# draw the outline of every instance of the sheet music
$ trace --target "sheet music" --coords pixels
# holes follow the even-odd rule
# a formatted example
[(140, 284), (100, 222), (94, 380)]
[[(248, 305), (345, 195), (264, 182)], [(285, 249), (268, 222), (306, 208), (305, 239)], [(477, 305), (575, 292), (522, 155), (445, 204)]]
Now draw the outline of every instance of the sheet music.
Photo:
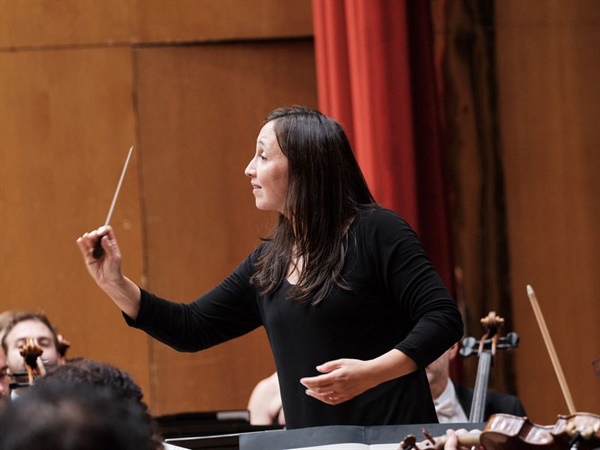
[(174, 445), (167, 443), (163, 443), (163, 449), (166, 450), (189, 450), (186, 448)]

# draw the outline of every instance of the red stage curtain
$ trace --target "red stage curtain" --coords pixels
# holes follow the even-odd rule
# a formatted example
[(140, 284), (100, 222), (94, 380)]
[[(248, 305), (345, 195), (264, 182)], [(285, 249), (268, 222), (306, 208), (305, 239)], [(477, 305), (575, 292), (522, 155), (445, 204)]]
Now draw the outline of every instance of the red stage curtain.
[(370, 188), (380, 204), (397, 212), (415, 228), (446, 285), (454, 292), (453, 266), (442, 159), (442, 136), (438, 103), (429, 2), (424, 0), (313, 0), (313, 13), (319, 104), (322, 111), (338, 120), (346, 129)]

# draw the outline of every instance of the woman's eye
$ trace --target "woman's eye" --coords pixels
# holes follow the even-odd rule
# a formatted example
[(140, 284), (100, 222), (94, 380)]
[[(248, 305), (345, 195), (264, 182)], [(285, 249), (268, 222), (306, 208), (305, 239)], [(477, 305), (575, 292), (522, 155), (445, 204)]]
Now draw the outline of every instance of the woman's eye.
[(260, 157), (259, 158), (262, 160), (267, 160), (267, 158), (262, 154), (258, 156)]

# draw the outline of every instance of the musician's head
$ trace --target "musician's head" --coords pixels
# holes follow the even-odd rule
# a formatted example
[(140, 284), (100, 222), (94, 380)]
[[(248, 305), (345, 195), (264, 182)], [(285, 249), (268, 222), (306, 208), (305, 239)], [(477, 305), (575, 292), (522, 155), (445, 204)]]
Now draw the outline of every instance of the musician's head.
[(35, 339), (35, 341), (42, 351), (40, 357), (44, 365), (49, 365), (64, 364), (64, 359), (59, 352), (59, 342), (55, 328), (45, 314), (38, 312), (22, 312), (16, 314), (4, 329), (2, 339), (2, 346), (7, 358), (9, 368), (13, 372), (21, 372), (26, 370), (25, 360), (21, 352), (21, 348), (26, 345), (28, 338)]
[(143, 393), (141, 388), (134, 380), (129, 373), (122, 369), (107, 363), (88, 358), (73, 358), (64, 364), (59, 366), (55, 366), (48, 369), (46, 375), (35, 382), (34, 386), (36, 387), (52, 383), (62, 383), (74, 385), (96, 385), (114, 391), (116, 395), (122, 398), (133, 401), (143, 403)]
[(31, 389), (45, 389), (47, 385), (51, 385), (90, 386), (96, 386), (114, 393), (120, 399), (139, 404), (146, 413), (146, 419), (152, 433), (153, 448), (157, 450), (163, 450), (163, 440), (156, 423), (150, 414), (143, 398), (143, 393), (141, 388), (130, 375), (129, 373), (122, 369), (107, 363), (87, 358), (72, 358), (64, 364), (51, 367), (47, 371), (45, 376), (36, 379)]
[(145, 411), (139, 403), (121, 398), (112, 391), (98, 385), (88, 384), (52, 383), (27, 390), (17, 398), (9, 402), (4, 410), (0, 412), (0, 447), (4, 450), (37, 449), (70, 450), (76, 449), (97, 450), (151, 450), (153, 446), (150, 430)]
[(9, 397), (9, 384), (10, 372), (4, 351), (0, 346), (0, 410), (2, 407), (3, 401)]

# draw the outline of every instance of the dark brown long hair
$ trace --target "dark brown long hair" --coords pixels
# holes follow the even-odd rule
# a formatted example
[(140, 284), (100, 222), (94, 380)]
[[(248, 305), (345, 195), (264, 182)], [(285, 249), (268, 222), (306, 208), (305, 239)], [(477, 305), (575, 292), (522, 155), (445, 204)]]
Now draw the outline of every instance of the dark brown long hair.
[(364, 179), (344, 130), (336, 121), (313, 109), (296, 106), (289, 108), (280, 108), (273, 111), (266, 117), (264, 123), (274, 121), (274, 129), (279, 146), (288, 160), (288, 173), (289, 183), (284, 213), (279, 215), (277, 225), (267, 245), (257, 261), (252, 279), (262, 295), (269, 295), (276, 291), (285, 278), (292, 256), (304, 259), (304, 265), (298, 283), (289, 290), (288, 296), (301, 304), (318, 304), (326, 297), (335, 285), (345, 289), (349, 288), (341, 277), (348, 243), (348, 227), (361, 210), (375, 207), (376, 203)]

